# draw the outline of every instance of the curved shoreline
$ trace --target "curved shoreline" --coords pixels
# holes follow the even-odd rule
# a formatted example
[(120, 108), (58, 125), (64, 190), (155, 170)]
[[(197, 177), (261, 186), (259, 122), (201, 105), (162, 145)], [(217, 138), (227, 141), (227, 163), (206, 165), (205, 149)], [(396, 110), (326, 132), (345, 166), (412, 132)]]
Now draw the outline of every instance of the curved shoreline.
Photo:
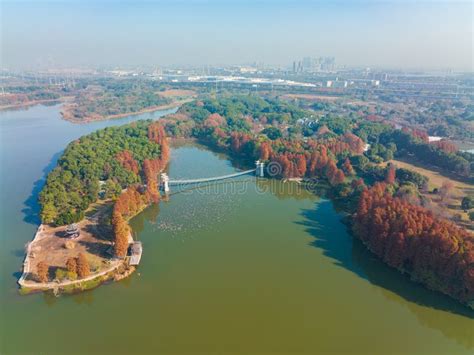
[(146, 108), (135, 112), (125, 113), (103, 116), (96, 118), (89, 116), (82, 119), (78, 119), (69, 115), (68, 111), (66, 106), (64, 104), (60, 112), (61, 118), (69, 122), (77, 124), (88, 124), (88, 123), (104, 121), (122, 118), (125, 117), (138, 115), (162, 110), (166, 110), (175, 108), (179, 107), (183, 104), (191, 101), (194, 99), (186, 99), (163, 105)]
[[(91, 274), (84, 278), (73, 280), (53, 281), (42, 283), (25, 279), (31, 274), (32, 258), (31, 254), (33, 245), (40, 240), (46, 237), (43, 233), (45, 225), (41, 224), (38, 228), (32, 241), (28, 242), (26, 249), (26, 253), (24, 261), (22, 274), (17, 282), (22, 290), (26, 293), (37, 291), (58, 290), (62, 290), (67, 287), (76, 286), (80, 289), (82, 284), (86, 283), (97, 280), (101, 284), (113, 277), (117, 280), (122, 279), (130, 275), (135, 271), (135, 267), (130, 267), (125, 259), (119, 260), (110, 260), (112, 265), (104, 270)], [(117, 270), (123, 266), (129, 269), (120, 277), (121, 273), (117, 274)], [(130, 239), (133, 239), (130, 234)]]

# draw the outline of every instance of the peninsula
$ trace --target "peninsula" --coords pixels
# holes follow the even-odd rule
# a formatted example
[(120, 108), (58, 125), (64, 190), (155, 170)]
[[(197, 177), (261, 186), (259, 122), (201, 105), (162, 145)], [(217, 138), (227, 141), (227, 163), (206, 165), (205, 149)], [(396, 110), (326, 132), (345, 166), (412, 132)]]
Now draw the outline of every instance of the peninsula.
[(40, 197), (42, 223), (39, 227), (34, 239), (28, 244), (23, 273), (19, 281), (23, 293), (42, 290), (53, 290), (57, 292), (75, 292), (94, 287), (107, 280), (118, 280), (129, 275), (134, 271), (136, 263), (130, 258), (136, 250), (141, 250), (139, 243), (133, 241), (132, 234), (126, 221), (151, 203), (158, 203), (160, 196), (158, 189), (158, 174), (166, 166), (169, 156), (169, 150), (163, 127), (152, 121), (141, 121), (129, 125), (103, 129), (81, 138), (69, 144), (59, 161), (57, 166), (49, 175)]

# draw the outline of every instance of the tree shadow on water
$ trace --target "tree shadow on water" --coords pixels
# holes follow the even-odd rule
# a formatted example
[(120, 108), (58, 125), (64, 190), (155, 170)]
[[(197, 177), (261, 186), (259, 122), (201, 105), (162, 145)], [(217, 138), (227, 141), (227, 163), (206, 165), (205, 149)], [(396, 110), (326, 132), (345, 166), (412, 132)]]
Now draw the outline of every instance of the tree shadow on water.
[(34, 182), (32, 191), (29, 197), (23, 203), (25, 207), (21, 210), (24, 215), (23, 220), (27, 223), (37, 225), (41, 223), (40, 217), (39, 215), (40, 207), (38, 199), (40, 193), (46, 181), (47, 174), (56, 166), (57, 161), (62, 153), (62, 151), (53, 155), (53, 156), (47, 166), (42, 171), (43, 175), (40, 179)]
[[(341, 216), (335, 213), (331, 201), (323, 201), (315, 205), (315, 209), (303, 210), (301, 214), (304, 220), (295, 223), (305, 226), (308, 233), (315, 238), (310, 245), (322, 250), (324, 255), (334, 260), (334, 264), (352, 272), (362, 278), (367, 280), (372, 284), (393, 292), (405, 300), (422, 306), (444, 311), (474, 319), (474, 311), (458, 302), (450, 297), (439, 292), (429, 290), (421, 285), (410, 280), (409, 276), (401, 273), (385, 264), (365, 247), (362, 242), (350, 235), (345, 224), (341, 223)], [(390, 297), (391, 300), (400, 301), (397, 297)], [(382, 292), (386, 298), (388, 293)], [(415, 307), (409, 307), (412, 311)]]

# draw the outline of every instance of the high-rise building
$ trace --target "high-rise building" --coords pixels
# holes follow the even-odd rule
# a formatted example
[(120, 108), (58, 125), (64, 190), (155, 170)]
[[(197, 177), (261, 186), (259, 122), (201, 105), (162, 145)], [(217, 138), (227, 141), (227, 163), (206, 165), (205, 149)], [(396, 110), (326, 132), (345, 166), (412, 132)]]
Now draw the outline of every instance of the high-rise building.
[(329, 72), (335, 70), (335, 57), (320, 57), (316, 58), (310, 57), (305, 57), (297, 63), (295, 60), (293, 63), (293, 72), (305, 72), (310, 73), (321, 72)]

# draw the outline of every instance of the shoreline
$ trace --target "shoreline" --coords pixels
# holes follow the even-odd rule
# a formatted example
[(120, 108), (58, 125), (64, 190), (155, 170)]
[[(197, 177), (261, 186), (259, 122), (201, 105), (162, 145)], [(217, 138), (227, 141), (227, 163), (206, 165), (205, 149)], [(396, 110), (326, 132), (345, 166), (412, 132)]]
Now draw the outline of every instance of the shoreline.
[(106, 116), (102, 116), (98, 118), (94, 118), (90, 116), (86, 117), (83, 119), (78, 119), (69, 115), (66, 108), (63, 106), (60, 113), (62, 118), (66, 121), (77, 124), (85, 124), (95, 122), (117, 119), (129, 116), (134, 116), (146, 113), (175, 108), (193, 100), (194, 99), (186, 99), (171, 103), (147, 108), (140, 110), (136, 112), (116, 114)]
[[(55, 294), (60, 293), (73, 293), (88, 290), (96, 287), (110, 280), (118, 281), (131, 275), (137, 267), (129, 265), (129, 256), (122, 259), (111, 257), (106, 259), (108, 263), (107, 267), (89, 275), (83, 278), (74, 280), (66, 279), (60, 281), (56, 279), (43, 283), (27, 279), (32, 273), (34, 258), (32, 255), (34, 246), (39, 242), (50, 237), (46, 232), (46, 224), (40, 224), (38, 227), (33, 239), (26, 244), (26, 252), (23, 263), (23, 268), (22, 273), (17, 283), (20, 287), (19, 292), (24, 295), (32, 293), (52, 290)], [(134, 242), (131, 230), (128, 237), (129, 244)], [(88, 219), (86, 217), (78, 223)]]
[[(50, 290), (68, 293), (87, 290), (96, 287), (112, 278), (117, 281), (129, 276), (137, 269), (128, 265), (127, 258), (116, 260), (110, 259), (111, 266), (98, 272), (91, 274), (85, 278), (73, 280), (64, 280), (62, 281), (54, 280), (44, 283), (28, 280), (25, 279), (31, 274), (32, 260), (31, 254), (33, 245), (48, 236), (43, 235), (45, 224), (40, 224), (33, 239), (27, 244), (25, 257), (23, 263), (23, 267), (22, 274), (17, 282), (20, 287), (20, 293), (25, 294)], [(122, 267), (126, 269), (122, 272), (116, 273)], [(129, 237), (133, 242), (133, 238), (130, 233)]]
[(12, 111), (37, 105), (46, 104), (50, 103), (63, 104), (68, 101), (71, 97), (59, 97), (61, 98), (53, 99), (37, 100), (16, 104), (6, 105), (0, 106), (0, 112), (3, 111)]
[[(32, 262), (32, 249), (34, 244), (49, 236), (44, 234), (46, 225), (40, 224), (33, 239), (27, 243), (25, 257), (23, 263), (23, 267), (22, 274), (16, 283), (20, 286), (20, 293), (24, 295), (39, 292), (44, 292), (52, 290), (55, 294), (63, 293), (67, 294), (81, 292), (95, 288), (108, 281), (119, 281), (128, 277), (135, 272), (138, 266), (130, 265), (129, 262), (130, 256), (126, 256), (122, 259), (118, 259), (114, 257), (108, 259), (111, 265), (107, 268), (92, 274), (84, 278), (73, 280), (66, 279), (61, 281), (54, 279), (45, 283), (27, 280), (27, 277), (31, 274)], [(127, 225), (129, 225), (129, 221), (147, 208), (152, 204), (145, 204), (133, 215), (128, 217), (126, 220)], [(129, 246), (134, 243), (133, 232), (131, 228), (128, 237)], [(80, 224), (83, 220), (76, 222)]]

